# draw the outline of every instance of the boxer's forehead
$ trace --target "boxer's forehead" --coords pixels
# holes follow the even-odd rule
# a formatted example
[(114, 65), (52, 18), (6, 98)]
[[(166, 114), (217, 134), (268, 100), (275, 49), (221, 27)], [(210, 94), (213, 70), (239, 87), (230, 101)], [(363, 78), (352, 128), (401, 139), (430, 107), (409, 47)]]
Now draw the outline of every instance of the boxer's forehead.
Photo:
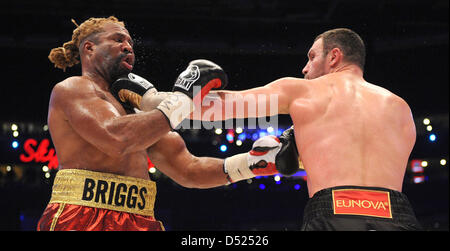
[(321, 38), (317, 40), (313, 43), (313, 44), (308, 52), (308, 56), (313, 55), (311, 54), (317, 55), (321, 55), (323, 52), (323, 39)]
[(127, 29), (123, 26), (117, 23), (109, 22), (103, 25), (103, 31), (107, 33), (123, 33), (129, 36), (131, 36), (130, 35)]
[(128, 40), (129, 42), (132, 46), (134, 45), (134, 41), (130, 35), (127, 29), (123, 26), (117, 23), (114, 23), (111, 22), (104, 24), (102, 28), (103, 29), (102, 34), (102, 36), (107, 38), (108, 37), (112, 38), (116, 37), (120, 37), (122, 39)]

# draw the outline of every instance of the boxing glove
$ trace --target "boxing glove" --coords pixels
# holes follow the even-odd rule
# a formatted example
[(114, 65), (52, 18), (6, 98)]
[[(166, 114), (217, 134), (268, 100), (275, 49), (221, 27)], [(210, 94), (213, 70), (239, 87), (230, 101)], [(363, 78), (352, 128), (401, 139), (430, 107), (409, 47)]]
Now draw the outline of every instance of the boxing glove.
[(140, 107), (142, 111), (150, 111), (154, 109), (165, 99), (170, 95), (173, 93), (171, 92), (165, 92), (159, 91), (155, 93), (153, 93), (147, 92), (142, 98), (142, 100), (140, 104)]
[(276, 167), (279, 173), (285, 176), (289, 176), (294, 174), (300, 170), (299, 165), (299, 156), (296, 145), (293, 125), (289, 129), (285, 130), (279, 138), (281, 144), (281, 148), (275, 159)]
[(175, 129), (189, 114), (193, 112), (196, 106), (200, 106), (203, 98), (208, 94), (211, 89), (215, 89), (224, 88), (227, 84), (228, 81), (227, 76), (220, 66), (210, 61), (201, 59), (190, 62), (187, 68), (178, 76), (172, 89), (173, 93), (167, 96), (157, 107), (167, 118), (172, 128)]
[(224, 164), (224, 172), (228, 174), (227, 179), (231, 182), (236, 182), (245, 179), (249, 179), (258, 176), (267, 176), (276, 174), (278, 172), (276, 168), (276, 156), (279, 152), (282, 146), (282, 145), (277, 137), (270, 135), (259, 138), (254, 143), (250, 152), (235, 155), (225, 159)]
[(110, 91), (117, 100), (121, 103), (123, 107), (131, 110), (135, 107), (136, 108), (141, 109), (140, 105), (142, 98), (145, 94), (156, 94), (157, 92), (156, 88), (150, 82), (143, 78), (133, 73), (129, 73), (128, 75), (118, 78), (111, 86)]
[(228, 83), (228, 78), (226, 74), (220, 66), (208, 60), (202, 59), (198, 59), (190, 62), (187, 68), (180, 74), (176, 80), (172, 90), (174, 92), (180, 92), (185, 94), (189, 96), (193, 100), (196, 105), (203, 100), (204, 96), (212, 89), (221, 89), (225, 88)]

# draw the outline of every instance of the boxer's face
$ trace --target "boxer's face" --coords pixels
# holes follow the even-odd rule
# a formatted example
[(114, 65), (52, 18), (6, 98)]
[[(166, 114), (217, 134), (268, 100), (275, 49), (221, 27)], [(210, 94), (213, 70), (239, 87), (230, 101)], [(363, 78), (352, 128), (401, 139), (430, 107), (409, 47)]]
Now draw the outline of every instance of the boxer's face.
[(123, 75), (130, 73), (133, 68), (135, 60), (135, 55), (133, 49), (133, 41), (125, 28), (115, 23), (108, 23), (104, 25), (104, 32), (100, 33), (98, 37), (98, 42), (95, 47), (94, 55), (96, 62), (96, 66), (107, 81), (113, 81)]
[(313, 79), (324, 75), (327, 74), (326, 62), (326, 58), (324, 54), (323, 53), (323, 39), (319, 38), (321, 39), (316, 40), (310, 49), (307, 56), (308, 56), (308, 61), (305, 67), (303, 68), (302, 73), (304, 74), (304, 78), (307, 79)]

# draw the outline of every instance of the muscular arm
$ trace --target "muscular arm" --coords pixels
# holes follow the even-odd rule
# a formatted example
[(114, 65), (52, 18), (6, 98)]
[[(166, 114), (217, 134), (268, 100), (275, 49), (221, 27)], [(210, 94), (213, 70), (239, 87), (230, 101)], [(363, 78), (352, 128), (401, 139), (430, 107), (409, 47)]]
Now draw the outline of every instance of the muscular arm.
[(202, 105), (201, 110), (197, 110), (192, 113), (191, 118), (197, 120), (215, 121), (220, 120), (225, 120), (233, 118), (240, 118), (257, 117), (272, 116), (278, 114), (288, 114), (291, 102), (295, 99), (306, 95), (307, 88), (305, 80), (296, 78), (281, 78), (270, 83), (264, 86), (240, 91), (229, 91), (225, 90), (217, 91), (211, 91), (205, 98)]
[(221, 186), (227, 183), (226, 175), (223, 171), (223, 160), (221, 159), (206, 157), (196, 157), (189, 152), (183, 140), (179, 134), (175, 132), (170, 132), (153, 145), (147, 150), (149, 157), (158, 169), (179, 184), (185, 187), (206, 188)]
[(122, 116), (116, 108), (109, 102), (100, 97), (93, 86), (88, 80), (80, 78), (72, 78), (62, 83), (55, 86), (52, 92), (50, 103), (51, 108), (60, 110), (64, 116), (64, 118), (77, 133), (84, 139), (108, 155), (117, 157), (132, 152), (144, 150), (156, 142), (171, 129), (166, 119), (162, 113), (157, 110), (136, 114), (126, 115)]

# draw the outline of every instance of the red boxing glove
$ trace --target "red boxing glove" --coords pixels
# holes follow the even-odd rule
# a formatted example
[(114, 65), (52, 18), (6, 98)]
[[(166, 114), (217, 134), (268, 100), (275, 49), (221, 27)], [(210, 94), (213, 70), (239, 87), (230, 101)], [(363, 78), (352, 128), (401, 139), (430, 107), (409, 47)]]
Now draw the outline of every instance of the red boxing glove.
[(190, 61), (188, 66), (178, 77), (172, 90), (173, 94), (167, 96), (156, 108), (160, 110), (167, 118), (173, 130), (174, 129), (195, 110), (195, 107), (199, 107), (205, 95), (207, 95), (211, 89), (219, 89), (223, 88), (227, 85), (228, 79), (226, 74), (220, 66), (210, 61), (202, 59)]
[(208, 60), (202, 59), (198, 59), (190, 62), (188, 66), (178, 77), (173, 87), (172, 91), (184, 93), (192, 99), (196, 105), (200, 105), (205, 95), (207, 95), (211, 89), (221, 89), (225, 88), (228, 82), (228, 78), (226, 74), (220, 66)]
[(225, 159), (224, 164), (224, 172), (228, 174), (230, 182), (236, 182), (245, 179), (249, 179), (258, 176), (266, 176), (273, 175), (278, 173), (275, 163), (276, 157), (280, 150), (282, 145), (277, 137), (273, 136), (265, 136), (255, 141), (253, 145), (252, 150), (247, 153), (238, 154)]

